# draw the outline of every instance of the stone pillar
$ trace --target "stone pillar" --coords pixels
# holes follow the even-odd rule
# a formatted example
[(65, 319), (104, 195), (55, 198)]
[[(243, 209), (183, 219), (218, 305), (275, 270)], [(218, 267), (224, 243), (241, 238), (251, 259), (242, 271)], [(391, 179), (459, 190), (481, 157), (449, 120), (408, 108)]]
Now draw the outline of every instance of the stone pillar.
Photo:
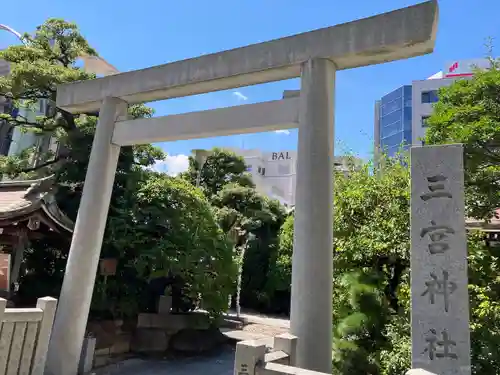
[(331, 373), (332, 349), (332, 284), (333, 262), (333, 182), (334, 96), (335, 64), (331, 61), (326, 59), (314, 59), (303, 64), (302, 68), (299, 116), (299, 124), (296, 197), (294, 243), (292, 270), (291, 319), (291, 333), (298, 337), (296, 366), (303, 368), (327, 373)]
[(93, 143), (81, 201), (75, 226), (60, 297), (49, 348), (47, 366), (47, 373), (51, 375), (72, 375), (77, 373), (95, 280), (111, 195), (119, 155), (120, 147), (111, 143), (115, 121), (119, 118), (125, 118), (127, 111), (127, 103), (117, 98), (106, 98), (102, 104)]
[(238, 342), (236, 346), (235, 361), (234, 371), (233, 374), (236, 375), (257, 375), (257, 366), (260, 364), (264, 364), (265, 360), (266, 349), (266, 345), (261, 343), (257, 342), (257, 340), (246, 341)]
[(459, 144), (450, 144), (437, 146), (411, 147), (411, 306), (412, 368), (421, 369), (440, 375), (471, 375), (469, 306), (467, 264), (467, 243), (465, 222), (463, 146)]

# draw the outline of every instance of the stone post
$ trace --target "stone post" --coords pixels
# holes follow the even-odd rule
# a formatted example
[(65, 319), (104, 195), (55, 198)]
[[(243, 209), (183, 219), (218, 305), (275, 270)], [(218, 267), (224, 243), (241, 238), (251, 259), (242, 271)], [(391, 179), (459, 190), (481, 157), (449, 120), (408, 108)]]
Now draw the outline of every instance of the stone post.
[(291, 333), (298, 337), (296, 366), (303, 368), (327, 373), (331, 373), (332, 349), (332, 284), (333, 262), (333, 180), (334, 98), (335, 65), (332, 61), (325, 59), (312, 59), (302, 65), (300, 100), (296, 196), (294, 243), (292, 267), (291, 314)]
[(51, 375), (71, 375), (77, 373), (97, 270), (114, 179), (119, 155), (120, 147), (111, 143), (115, 121), (125, 118), (127, 113), (127, 103), (117, 98), (105, 98), (102, 104), (90, 157), (82, 196), (74, 231), (59, 302), (50, 343), (47, 364), (47, 373)]
[(278, 351), (282, 351), (289, 355), (288, 356), (287, 364), (290, 366), (295, 366), (296, 360), (297, 341), (297, 337), (294, 336), (288, 333), (285, 333), (274, 337), (273, 350)]
[(238, 342), (236, 346), (235, 360), (234, 375), (256, 375), (256, 366), (260, 363), (264, 363), (266, 351), (266, 345), (258, 342), (254, 340)]
[(467, 265), (467, 249), (464, 207), (464, 188), (463, 149), (462, 145), (415, 147), (411, 149), (411, 278), (412, 368), (421, 369), (442, 375), (471, 375), (470, 350), (469, 307)]

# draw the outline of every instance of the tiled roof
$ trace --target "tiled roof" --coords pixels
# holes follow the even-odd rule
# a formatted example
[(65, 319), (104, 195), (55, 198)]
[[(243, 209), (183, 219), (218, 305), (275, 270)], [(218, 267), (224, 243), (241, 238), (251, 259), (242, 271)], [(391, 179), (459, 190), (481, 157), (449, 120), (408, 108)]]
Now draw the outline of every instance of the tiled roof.
[(0, 181), (0, 227), (2, 220), (14, 221), (18, 218), (25, 218), (29, 215), (38, 211), (42, 211), (45, 216), (61, 228), (71, 233), (74, 224), (59, 208), (54, 198), (54, 189), (53, 176), (37, 180), (23, 181)]

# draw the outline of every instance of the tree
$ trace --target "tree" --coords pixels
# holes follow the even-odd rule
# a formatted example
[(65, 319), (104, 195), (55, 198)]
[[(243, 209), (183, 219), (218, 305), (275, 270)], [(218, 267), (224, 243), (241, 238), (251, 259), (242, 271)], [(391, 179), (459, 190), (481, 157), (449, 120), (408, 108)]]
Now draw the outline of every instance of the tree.
[[(393, 344), (387, 332), (393, 323), (393, 316), (405, 313), (408, 284), (409, 252), (409, 171), (399, 159), (386, 159), (383, 164), (383, 173), (379, 173), (378, 169), (368, 163), (358, 168), (352, 168), (347, 175), (336, 173), (335, 178), (334, 203), (334, 291), (333, 319), (334, 325), (334, 373), (339, 374), (363, 373), (380, 374), (384, 366), (381, 359), (384, 350), (390, 350)], [(283, 227), (280, 236), (280, 244), (276, 272), (281, 288), (290, 287), (293, 244), (293, 216), (290, 216)]]
[(487, 71), (477, 71), (471, 79), (456, 80), (451, 86), (439, 89), (439, 101), (435, 104), (433, 113), (427, 121), (428, 125), (425, 142), (429, 144), (463, 143), (465, 148), (465, 161), (466, 205), (468, 215), (477, 219), (488, 219), (492, 217), (495, 209), (500, 207), (500, 192), (499, 187), (500, 175), (500, 73), (498, 62), (491, 59), (491, 69)]
[[(213, 314), (220, 313), (219, 298), (225, 293), (232, 271), (224, 252), (226, 244), (222, 239), (214, 217), (205, 200), (185, 184), (148, 170), (156, 161), (164, 158), (164, 152), (150, 145), (121, 147), (101, 254), (101, 258), (118, 258), (117, 273), (106, 281), (98, 276), (94, 292), (91, 315), (109, 318), (109, 315), (124, 317), (135, 315), (141, 307), (149, 276), (159, 270), (183, 277), (185, 297), (199, 299), (198, 293), (203, 292), (203, 301)], [(95, 78), (76, 66), (78, 56), (96, 54), (79, 31), (75, 24), (56, 19), (49, 19), (31, 35), (24, 35), (25, 45), (10, 47), (0, 53), (0, 57), (12, 63), (12, 69), (8, 76), (0, 78), (0, 93), (12, 101), (11, 111), (0, 116), (12, 126), (23, 130), (56, 137), (60, 145), (60, 151), (55, 155), (40, 155), (37, 166), (32, 166), (30, 158), (37, 152), (34, 148), (14, 157), (0, 158), (0, 173), (16, 178), (55, 174), (58, 187), (56, 199), (59, 205), (70, 218), (76, 219), (97, 120), (96, 113), (73, 115), (55, 106), (56, 84)], [(28, 272), (21, 280), (20, 293), (28, 299), (42, 295), (58, 295), (63, 275), (68, 249), (67, 243), (42, 240), (33, 243), (25, 258)], [(32, 108), (41, 99), (48, 100), (49, 106), (45, 115), (34, 118), (19, 115), (18, 108)], [(154, 111), (142, 105), (129, 107), (129, 115), (133, 118), (150, 117)], [(146, 273), (146, 260), (155, 261)], [(189, 222), (178, 216), (180, 212), (191, 218)], [(176, 229), (165, 232), (167, 224)], [(174, 206), (188, 211), (173, 211)], [(38, 286), (47, 287), (43, 291)], [(222, 266), (225, 272), (219, 272)]]
[[(366, 373), (388, 375), (397, 375), (406, 372), (411, 364), (409, 261), (410, 240), (409, 235), (409, 217), (410, 179), (407, 160), (395, 159), (385, 159), (381, 163), (383, 170), (366, 165), (361, 169), (351, 171), (348, 176), (336, 175), (334, 198), (335, 215), (334, 220), (334, 241), (333, 310), (335, 359), (334, 366), (336, 374)], [(500, 374), (500, 359), (495, 354), (500, 343), (500, 282), (497, 275), (500, 268), (500, 248), (485, 241), (484, 233), (472, 232), (468, 234), (469, 283), (471, 315), (471, 333), (473, 374)], [(293, 244), (293, 217), (289, 217), (281, 230), (277, 272), (282, 278), (282, 286), (289, 285)]]
[(231, 184), (224, 187), (213, 199), (214, 206), (219, 208), (218, 213), (220, 223), (223, 230), (232, 238), (235, 249), (235, 256), (238, 266), (238, 270), (236, 307), (238, 315), (241, 294), (247, 306), (265, 308), (269, 306), (271, 301), (266, 291), (269, 268), (269, 263), (277, 249), (277, 234), (283, 221), (284, 210), (278, 203), (261, 195), (253, 188)]
[[(334, 222), (334, 263), (335, 275), (358, 269), (373, 268), (384, 276), (386, 281), (384, 285), (385, 293), (392, 309), (397, 312), (401, 305), (396, 291), (409, 264), (409, 170), (396, 159), (386, 159), (383, 173), (377, 173), (377, 169), (368, 163), (359, 168), (352, 168), (348, 174), (336, 173), (335, 178), (334, 205), (335, 209)], [(290, 285), (291, 269), (290, 265), (293, 247), (293, 216), (290, 216), (283, 227), (280, 236), (280, 248), (277, 268), (282, 275), (282, 286)]]
[(345, 306), (337, 325), (334, 330), (334, 366), (337, 373), (342, 374), (372, 374), (380, 374), (381, 360), (380, 355), (382, 350), (388, 347), (388, 338), (384, 332), (390, 316), (386, 299), (384, 298), (383, 287), (380, 283), (381, 279), (376, 273), (358, 271), (345, 274), (342, 278), (340, 284), (349, 297), (349, 304)]
[(201, 299), (202, 306), (216, 316), (227, 309), (228, 295), (236, 272), (232, 259), (232, 248), (217, 223), (215, 214), (209, 203), (200, 191), (196, 189), (182, 179), (170, 177), (164, 174), (152, 173), (138, 192), (134, 218), (135, 224), (133, 242), (129, 243), (130, 247), (142, 249), (136, 261), (138, 267), (147, 270), (148, 277), (169, 276), (180, 276), (185, 286), (185, 297), (195, 300)]
[[(439, 90), (439, 102), (434, 105), (434, 112), (428, 120), (428, 128), (426, 134), (426, 144), (439, 144), (460, 143), (464, 144), (466, 210), (469, 217), (488, 220), (495, 214), (495, 210), (500, 207), (500, 193), (498, 188), (500, 181), (500, 82), (499, 61), (490, 59), (491, 65), (489, 70), (477, 71), (471, 79), (457, 80), (450, 86)], [(500, 249), (493, 244), (485, 243), (484, 234), (471, 232), (468, 236), (469, 286), (471, 302), (471, 333), (473, 373), (496, 374), (500, 373), (500, 362), (495, 354), (500, 343), (500, 287), (497, 275), (500, 268)]]
[(242, 305), (263, 310), (269, 309), (272, 305), (271, 300), (275, 291), (268, 281), (269, 264), (273, 264), (276, 256), (278, 232), (283, 222), (285, 213), (283, 207), (276, 201), (271, 200), (256, 191), (244, 159), (230, 151), (214, 148), (200, 171), (199, 166), (195, 159), (191, 157), (188, 171), (182, 176), (195, 186), (199, 176), (200, 186), (205, 194), (217, 210), (221, 227), (234, 244), (234, 256), (239, 268), (236, 289), (237, 298), (236, 306), (239, 311), (239, 300), (241, 296)]
[(189, 166), (188, 171), (180, 175), (192, 184), (196, 186), (198, 177), (200, 173), (200, 185), (204, 190), (206, 195), (210, 199), (220, 191), (226, 184), (237, 184), (241, 186), (254, 187), (250, 174), (246, 172), (247, 168), (243, 158), (230, 151), (218, 148), (213, 148), (210, 155), (201, 167), (193, 157), (189, 157)]

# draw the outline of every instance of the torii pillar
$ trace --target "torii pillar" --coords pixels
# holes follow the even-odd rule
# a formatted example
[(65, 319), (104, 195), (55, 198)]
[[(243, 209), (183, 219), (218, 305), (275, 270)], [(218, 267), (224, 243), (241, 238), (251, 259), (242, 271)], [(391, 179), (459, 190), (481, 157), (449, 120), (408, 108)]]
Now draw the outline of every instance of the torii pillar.
[[(421, 4), (360, 20), (254, 45), (126, 73), (58, 86), (57, 106), (71, 113), (100, 112), (82, 197), (48, 354), (48, 375), (75, 375), (78, 367), (109, 203), (119, 147), (127, 145), (274, 130), (299, 126), (295, 231), (292, 275), (291, 332), (298, 336), (297, 366), (331, 374), (332, 322), (333, 231), (332, 227), (334, 86), (335, 71), (394, 61), (431, 53), (434, 47), (437, 28), (438, 9), (436, 0), (432, 0)], [(134, 104), (223, 90), (298, 77), (302, 77), (300, 97), (273, 102), (141, 120), (123, 120), (124, 106)]]

